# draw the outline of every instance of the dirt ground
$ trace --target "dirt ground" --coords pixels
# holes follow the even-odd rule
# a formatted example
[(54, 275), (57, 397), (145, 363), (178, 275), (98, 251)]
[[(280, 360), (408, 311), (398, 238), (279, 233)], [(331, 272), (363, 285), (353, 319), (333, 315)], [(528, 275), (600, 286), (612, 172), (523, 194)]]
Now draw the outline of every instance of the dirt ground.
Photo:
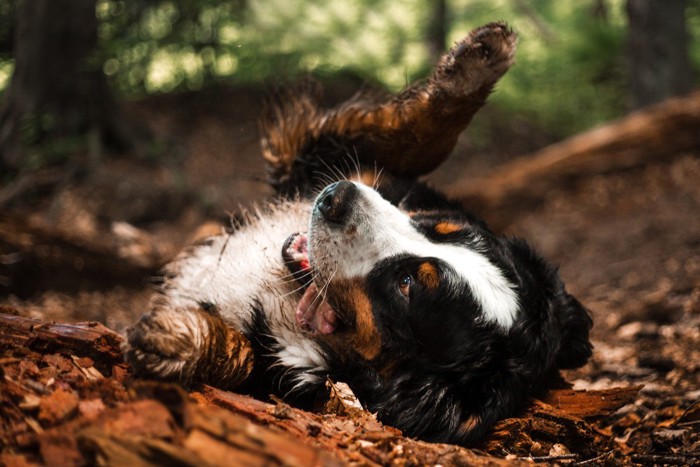
[[(594, 318), (594, 357), (588, 365), (566, 375), (576, 388), (594, 389), (643, 384), (638, 400), (597, 423), (597, 429), (615, 439), (614, 449), (630, 455), (638, 464), (690, 464), (700, 461), (700, 201), (700, 147), (696, 153), (686, 153), (622, 171), (580, 179), (550, 192), (540, 205), (527, 212), (511, 213), (506, 232), (524, 237), (558, 265), (570, 291), (590, 309)], [(79, 238), (98, 238), (104, 244), (123, 246), (124, 233), (115, 236), (115, 221), (135, 226), (147, 245), (157, 238), (157, 249), (144, 269), (150, 271), (182, 248), (200, 225), (209, 220), (226, 221), (231, 214), (270, 195), (258, 146), (257, 119), (261, 110), (263, 94), (256, 89), (220, 90), (154, 98), (128, 106), (134, 120), (151, 129), (163, 150), (156, 160), (105, 157), (89, 174), (13, 202), (8, 212)], [(59, 281), (56, 274), (30, 280), (20, 275), (37, 272), (20, 268), (23, 254), (0, 243), (0, 304), (12, 305), (27, 316), (58, 321), (96, 320), (120, 331), (145, 311), (152, 288), (148, 274), (132, 283), (87, 280), (78, 266)], [(428, 178), (431, 183), (456, 191), (507, 158), (519, 156), (511, 139), (507, 147), (477, 150), (470, 142), (467, 130), (450, 160)], [(533, 149), (530, 142), (522, 142), (523, 153)], [(493, 213), (479, 212), (487, 221)]]

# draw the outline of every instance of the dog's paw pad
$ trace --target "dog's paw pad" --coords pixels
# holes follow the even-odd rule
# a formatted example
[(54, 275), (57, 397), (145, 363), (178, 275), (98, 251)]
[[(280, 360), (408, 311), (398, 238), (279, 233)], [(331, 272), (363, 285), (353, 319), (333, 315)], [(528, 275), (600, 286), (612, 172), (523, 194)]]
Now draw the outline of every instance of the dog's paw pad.
[(474, 30), (462, 40), (457, 43), (439, 62), (434, 77), (435, 83), (456, 95), (467, 95), (485, 86), (493, 85), (508, 69), (513, 64), (517, 41), (517, 35), (504, 23), (492, 23)]

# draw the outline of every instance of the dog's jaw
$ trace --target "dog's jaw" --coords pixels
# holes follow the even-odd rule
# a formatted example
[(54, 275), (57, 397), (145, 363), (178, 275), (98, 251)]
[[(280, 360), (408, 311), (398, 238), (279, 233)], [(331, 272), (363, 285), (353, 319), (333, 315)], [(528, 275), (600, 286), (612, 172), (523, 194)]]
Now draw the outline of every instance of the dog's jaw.
[(307, 235), (303, 233), (296, 233), (289, 236), (283, 245), (282, 258), (287, 268), (298, 283), (303, 293), (296, 307), (295, 314), (295, 321), (297, 326), (301, 331), (313, 334), (331, 334), (335, 332), (339, 323), (335, 312), (325, 299), (325, 290), (323, 286), (319, 287), (313, 280), (314, 273), (309, 260)]

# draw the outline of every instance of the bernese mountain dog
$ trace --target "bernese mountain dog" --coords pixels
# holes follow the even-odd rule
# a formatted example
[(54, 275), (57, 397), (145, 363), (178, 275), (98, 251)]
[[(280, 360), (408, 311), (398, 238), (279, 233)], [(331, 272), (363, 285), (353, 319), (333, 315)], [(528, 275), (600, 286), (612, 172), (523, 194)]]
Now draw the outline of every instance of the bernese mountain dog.
[(324, 392), (327, 379), (346, 382), (364, 406), (384, 422), (423, 440), (467, 444), (479, 439), (498, 419), (512, 415), (561, 370), (582, 366), (591, 355), (589, 312), (567, 292), (556, 270), (522, 239), (500, 236), (462, 206), (415, 178), (433, 169), (451, 152), (457, 137), (513, 62), (516, 36), (504, 23), (492, 23), (475, 30), (443, 56), (429, 80), (388, 98), (360, 95), (333, 109), (322, 109), (309, 94), (283, 94), (263, 125), (263, 154), (269, 163), (278, 200), (249, 214), (243, 224), (191, 246), (166, 267), (163, 286), (149, 311), (129, 330), (126, 357), (138, 375), (225, 387), (240, 383), (227, 369), (234, 352), (225, 337), (231, 328), (247, 336), (255, 353), (254, 371), (238, 390), (264, 397), (273, 392), (307, 408)]

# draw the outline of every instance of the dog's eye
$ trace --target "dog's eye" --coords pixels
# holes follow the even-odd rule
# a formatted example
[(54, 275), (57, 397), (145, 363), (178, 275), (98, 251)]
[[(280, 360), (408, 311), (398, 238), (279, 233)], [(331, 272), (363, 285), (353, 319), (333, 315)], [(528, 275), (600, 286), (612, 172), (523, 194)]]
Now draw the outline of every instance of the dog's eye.
[(407, 297), (409, 296), (410, 289), (411, 283), (412, 285), (413, 280), (412, 276), (408, 274), (403, 274), (399, 280), (399, 289), (402, 294)]

